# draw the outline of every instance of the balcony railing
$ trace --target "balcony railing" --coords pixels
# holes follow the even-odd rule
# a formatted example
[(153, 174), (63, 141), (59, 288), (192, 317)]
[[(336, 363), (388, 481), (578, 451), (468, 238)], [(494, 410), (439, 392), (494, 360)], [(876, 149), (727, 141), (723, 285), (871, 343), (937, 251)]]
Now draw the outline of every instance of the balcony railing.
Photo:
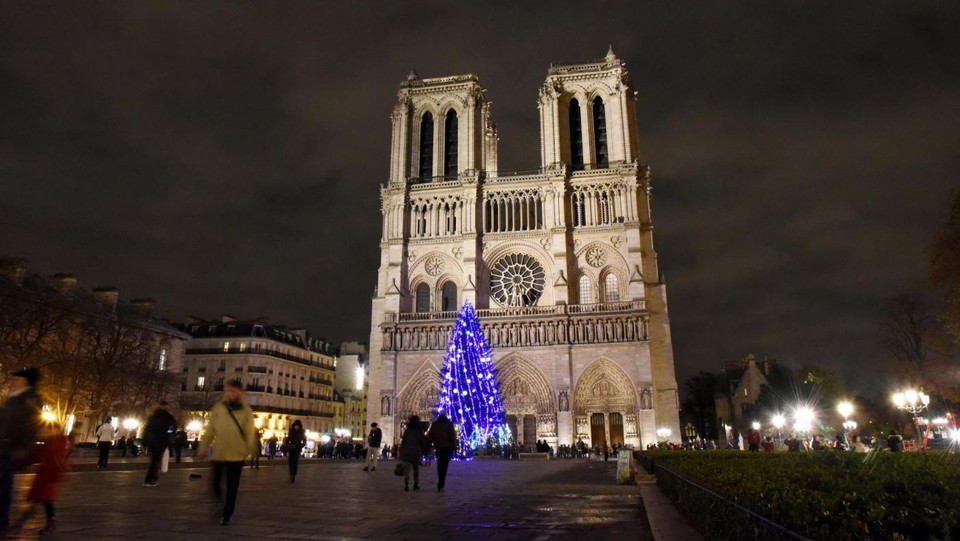
[[(563, 316), (571, 314), (600, 313), (610, 313), (641, 310), (645, 310), (645, 300), (640, 300), (605, 303), (512, 307), (476, 310), (478, 319), (519, 318), (534, 316)], [(439, 312), (414, 312), (394, 314), (390, 313), (385, 314), (385, 323), (455, 320), (458, 315), (458, 311), (441, 311)]]
[[(230, 348), (228, 351), (221, 348), (190, 348), (185, 350), (185, 355), (251, 355), (266, 356), (291, 361), (300, 364), (316, 368), (331, 370), (335, 369), (333, 363), (329, 362), (304, 359), (291, 355), (275, 351), (261, 350), (255, 351), (247, 350), (241, 351), (237, 348)], [(237, 369), (242, 371), (242, 368)]]
[(250, 373), (266, 373), (268, 369), (264, 366), (250, 366), (246, 369)]
[[(482, 329), (491, 347), (525, 347), (646, 341), (648, 337), (648, 317), (643, 300), (607, 303), (477, 310)], [(445, 312), (387, 314), (386, 321), (380, 326), (383, 333), (382, 349), (400, 351), (443, 350), (446, 346), (457, 313)]]

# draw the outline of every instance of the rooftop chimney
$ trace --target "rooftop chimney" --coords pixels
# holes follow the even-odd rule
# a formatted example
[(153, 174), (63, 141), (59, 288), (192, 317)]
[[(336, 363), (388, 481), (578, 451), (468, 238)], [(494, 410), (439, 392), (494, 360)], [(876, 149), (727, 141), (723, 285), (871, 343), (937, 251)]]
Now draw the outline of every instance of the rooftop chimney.
[(22, 285), (27, 273), (29, 261), (25, 258), (17, 257), (0, 258), (0, 274), (18, 285)]
[(58, 290), (62, 295), (69, 296), (73, 295), (77, 284), (77, 279), (73, 274), (63, 273), (57, 273), (49, 276), (49, 279), (54, 288)]
[(96, 302), (115, 308), (119, 298), (119, 291), (117, 288), (110, 286), (100, 287), (93, 289), (93, 295)]
[(130, 301), (135, 312), (139, 315), (146, 317), (152, 316), (155, 300), (151, 298), (139, 298)]

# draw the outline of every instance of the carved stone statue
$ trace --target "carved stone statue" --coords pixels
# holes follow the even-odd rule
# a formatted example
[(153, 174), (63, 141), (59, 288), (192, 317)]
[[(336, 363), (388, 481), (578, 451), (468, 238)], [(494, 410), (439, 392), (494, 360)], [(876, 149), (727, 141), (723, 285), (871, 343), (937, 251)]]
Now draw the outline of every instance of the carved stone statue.
[(558, 400), (559, 404), (559, 411), (564, 412), (569, 411), (569, 407), (568, 392), (564, 390), (560, 391)]
[(647, 410), (652, 408), (652, 403), (651, 392), (649, 388), (644, 388), (641, 393), (641, 409)]
[(381, 415), (387, 416), (391, 415), (391, 401), (389, 395), (383, 395), (381, 401)]

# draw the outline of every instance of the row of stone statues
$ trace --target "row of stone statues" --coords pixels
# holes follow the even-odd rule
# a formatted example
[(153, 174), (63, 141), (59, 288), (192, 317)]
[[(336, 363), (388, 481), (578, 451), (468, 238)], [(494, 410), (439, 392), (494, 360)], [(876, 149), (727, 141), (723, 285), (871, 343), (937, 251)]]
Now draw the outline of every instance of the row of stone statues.
[[(642, 341), (647, 339), (647, 319), (640, 315), (603, 318), (567, 318), (550, 321), (508, 322), (485, 323), (481, 325), (490, 347), (510, 347), (541, 346), (563, 344), (583, 344)], [(414, 350), (445, 350), (451, 329), (451, 324), (417, 325), (405, 324), (401, 325), (387, 325), (383, 327), (383, 350), (409, 351)]]

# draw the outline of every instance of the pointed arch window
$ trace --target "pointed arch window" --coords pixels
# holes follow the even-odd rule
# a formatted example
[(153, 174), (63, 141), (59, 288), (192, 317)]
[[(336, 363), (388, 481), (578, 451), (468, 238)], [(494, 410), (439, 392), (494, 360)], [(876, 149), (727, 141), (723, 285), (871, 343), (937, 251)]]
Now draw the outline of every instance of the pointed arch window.
[(458, 120), (456, 111), (452, 109), (447, 112), (445, 123), (444, 139), (445, 147), (445, 158), (444, 177), (456, 177), (458, 173)]
[(612, 273), (607, 274), (604, 281), (604, 302), (611, 303), (619, 302), (620, 299), (619, 294), (619, 281), (616, 275)]
[(457, 287), (453, 282), (448, 281), (443, 284), (441, 292), (442, 304), (441, 311), (453, 311), (458, 310), (457, 297)]
[(574, 99), (570, 101), (569, 112), (570, 137), (571, 145), (571, 168), (575, 171), (584, 169), (583, 142), (581, 118), (581, 109), (578, 100)]
[(609, 166), (609, 159), (607, 141), (607, 132), (605, 112), (605, 107), (602, 100), (599, 96), (594, 99), (593, 105), (594, 137), (596, 152), (596, 163), (598, 167), (605, 168)]
[(415, 309), (417, 313), (430, 312), (430, 292), (429, 287), (425, 282), (418, 285), (416, 292), (416, 305)]
[(595, 301), (593, 293), (593, 289), (591, 281), (589, 277), (583, 274), (579, 279), (578, 284), (580, 304), (593, 304)]
[(420, 131), (419, 158), (419, 178), (421, 182), (427, 182), (433, 175), (433, 140), (434, 122), (431, 112), (426, 112), (421, 120)]

